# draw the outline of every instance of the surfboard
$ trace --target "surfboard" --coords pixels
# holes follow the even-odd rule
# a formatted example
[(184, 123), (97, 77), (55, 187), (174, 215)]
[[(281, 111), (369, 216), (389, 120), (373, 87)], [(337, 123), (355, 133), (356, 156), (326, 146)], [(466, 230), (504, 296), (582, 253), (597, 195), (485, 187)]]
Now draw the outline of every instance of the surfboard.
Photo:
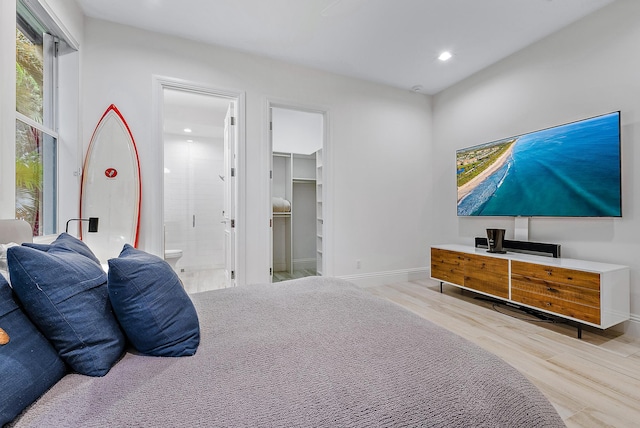
[(110, 258), (118, 257), (125, 243), (137, 247), (140, 218), (141, 188), (139, 159), (135, 142), (129, 127), (120, 111), (112, 104), (107, 109), (99, 121), (94, 131), (86, 154), (82, 176), (80, 208), (80, 218), (85, 219), (95, 217), (99, 219), (97, 232), (88, 232), (89, 222), (81, 221), (81, 238), (104, 264)]

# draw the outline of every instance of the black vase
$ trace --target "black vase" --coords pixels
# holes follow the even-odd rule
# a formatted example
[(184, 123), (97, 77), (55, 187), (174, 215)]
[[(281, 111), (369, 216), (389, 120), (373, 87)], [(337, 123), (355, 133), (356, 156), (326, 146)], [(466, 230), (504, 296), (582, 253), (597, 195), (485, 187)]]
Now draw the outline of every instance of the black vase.
[(488, 252), (493, 253), (507, 253), (503, 249), (503, 243), (504, 239), (505, 229), (487, 229), (488, 248)]

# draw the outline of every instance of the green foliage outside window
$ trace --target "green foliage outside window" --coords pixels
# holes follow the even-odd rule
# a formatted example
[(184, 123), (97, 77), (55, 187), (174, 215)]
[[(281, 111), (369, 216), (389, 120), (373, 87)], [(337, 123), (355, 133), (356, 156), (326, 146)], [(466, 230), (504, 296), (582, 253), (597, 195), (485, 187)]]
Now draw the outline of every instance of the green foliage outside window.
[(16, 47), (16, 78), (17, 82), (16, 89), (16, 110), (21, 113), (39, 123), (42, 123), (43, 101), (43, 49), (42, 45), (37, 45), (33, 43), (17, 28), (16, 33), (17, 46)]
[[(34, 236), (40, 235), (40, 219), (43, 184), (42, 133), (23, 122), (17, 121), (16, 128), (16, 218), (25, 220), (32, 225)], [(43, 111), (43, 52), (42, 45), (35, 45), (17, 29), (16, 86), (16, 110), (38, 123), (42, 123)]]

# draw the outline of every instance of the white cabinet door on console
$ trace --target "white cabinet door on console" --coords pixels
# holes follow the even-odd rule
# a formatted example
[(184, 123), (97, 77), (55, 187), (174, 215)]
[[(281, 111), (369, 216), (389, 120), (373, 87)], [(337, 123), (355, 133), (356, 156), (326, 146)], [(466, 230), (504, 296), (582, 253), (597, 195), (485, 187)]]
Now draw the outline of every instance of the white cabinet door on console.
[(490, 253), (483, 249), (459, 245), (441, 245), (431, 247), (431, 278), (443, 282), (464, 288), (474, 290), (503, 300), (582, 323), (604, 329), (628, 320), (630, 316), (630, 291), (629, 268), (625, 266), (572, 259), (546, 257), (517, 253), (498, 254)]

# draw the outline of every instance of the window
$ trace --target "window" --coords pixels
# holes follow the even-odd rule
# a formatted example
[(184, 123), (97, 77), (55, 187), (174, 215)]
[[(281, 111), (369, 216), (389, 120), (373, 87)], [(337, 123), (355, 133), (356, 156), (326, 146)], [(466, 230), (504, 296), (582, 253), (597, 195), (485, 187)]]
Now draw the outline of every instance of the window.
[(56, 115), (57, 103), (57, 55), (59, 43), (54, 31), (46, 26), (36, 16), (26, 1), (18, 0), (17, 5), (16, 52), (16, 218), (25, 220), (32, 225), (34, 236), (57, 233), (57, 143), (58, 139)]

